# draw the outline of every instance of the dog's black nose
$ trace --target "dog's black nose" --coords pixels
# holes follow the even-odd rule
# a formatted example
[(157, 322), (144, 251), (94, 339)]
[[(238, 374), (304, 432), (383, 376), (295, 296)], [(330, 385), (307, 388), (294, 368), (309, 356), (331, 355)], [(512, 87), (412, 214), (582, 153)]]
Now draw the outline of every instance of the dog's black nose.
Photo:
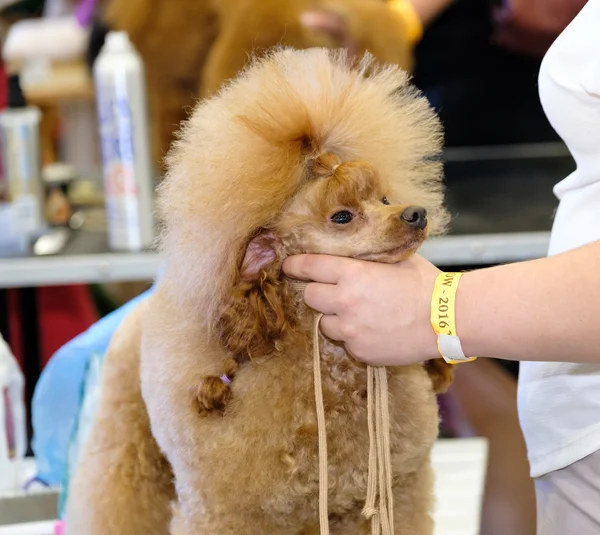
[(416, 206), (409, 206), (400, 216), (401, 220), (410, 226), (414, 228), (422, 230), (425, 229), (428, 223), (427, 218), (427, 212), (425, 208)]

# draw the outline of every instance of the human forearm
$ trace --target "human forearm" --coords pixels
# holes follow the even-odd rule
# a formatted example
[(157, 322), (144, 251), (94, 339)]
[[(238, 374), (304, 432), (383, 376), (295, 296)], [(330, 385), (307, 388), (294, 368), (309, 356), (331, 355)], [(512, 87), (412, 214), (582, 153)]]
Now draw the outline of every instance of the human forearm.
[[(597, 316), (600, 312), (600, 241), (586, 247), (544, 259), (473, 271), (464, 275), (459, 284), (456, 302), (456, 327), (466, 356), (491, 357), (516, 360), (600, 362), (600, 333)], [(430, 310), (434, 283), (440, 271), (418, 254), (398, 264), (390, 265), (322, 255), (301, 255), (288, 258), (284, 264), (284, 271), (291, 277), (317, 282), (308, 285), (304, 293), (306, 303), (312, 308), (325, 314), (321, 321), (321, 330), (331, 339), (344, 342), (352, 354), (359, 359), (375, 365), (400, 365), (432, 359), (438, 356), (435, 335), (430, 323)]]
[(539, 260), (495, 267), (466, 274), (461, 281), (457, 297), (457, 327), (465, 354), (518, 360), (600, 362), (600, 330), (597, 317), (600, 312), (600, 289), (598, 277), (600, 262), (600, 241), (560, 255)]

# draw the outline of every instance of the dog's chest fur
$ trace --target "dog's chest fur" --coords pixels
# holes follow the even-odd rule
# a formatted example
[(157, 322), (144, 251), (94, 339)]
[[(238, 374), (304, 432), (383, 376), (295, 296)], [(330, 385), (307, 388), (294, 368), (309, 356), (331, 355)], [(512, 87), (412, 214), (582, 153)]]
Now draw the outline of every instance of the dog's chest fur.
[[(309, 510), (317, 507), (318, 485), (318, 434), (316, 414), (312, 344), (313, 314), (307, 312), (301, 319), (294, 333), (278, 345), (278, 352), (267, 357), (255, 359), (243, 367), (234, 381), (232, 402), (217, 426), (222, 428), (216, 433), (223, 438), (214, 442), (220, 446), (240, 450), (235, 458), (241, 460), (253, 454), (262, 456), (261, 464), (268, 463), (268, 473), (257, 473), (246, 465), (242, 471), (245, 477), (243, 484), (253, 496), (262, 496), (260, 506), (284, 515), (294, 503), (301, 504), (311, 503)], [(367, 371), (365, 365), (350, 357), (342, 346), (320, 337), (320, 354), (323, 400), (325, 405), (328, 452), (330, 502), (329, 506), (331, 514), (342, 514), (363, 501), (366, 493), (369, 446), (367, 414)], [(437, 420), (435, 400), (427, 374), (419, 365), (400, 369), (389, 369), (390, 390), (391, 440), (395, 475), (417, 468), (435, 437)]]

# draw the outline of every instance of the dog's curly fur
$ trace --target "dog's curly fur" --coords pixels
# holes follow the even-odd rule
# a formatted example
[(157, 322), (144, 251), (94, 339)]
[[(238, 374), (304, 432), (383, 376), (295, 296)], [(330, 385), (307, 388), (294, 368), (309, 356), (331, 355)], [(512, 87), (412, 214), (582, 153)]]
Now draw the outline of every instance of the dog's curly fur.
[[(67, 513), (68, 535), (199, 535), (315, 535), (319, 533), (317, 435), (311, 355), (313, 314), (280, 271), (285, 256), (301, 252), (328, 253), (393, 263), (413, 253), (429, 232), (440, 232), (445, 224), (438, 156), (442, 138), (438, 121), (425, 100), (410, 86), (407, 74), (396, 67), (377, 67), (369, 56), (352, 65), (343, 51), (280, 49), (255, 62), (214, 98), (199, 104), (168, 158), (168, 176), (160, 187), (159, 206), (164, 224), (161, 243), (165, 271), (154, 294), (128, 318), (115, 337), (107, 357), (100, 411), (71, 490)], [(388, 368), (396, 534), (431, 535), (432, 476), (429, 458), (439, 425), (435, 391), (445, 389), (452, 376), (444, 362)], [(329, 503), (332, 534), (369, 534), (369, 525), (360, 516), (366, 491), (368, 448), (365, 365), (349, 357), (342, 345), (321, 337), (322, 374), (329, 446)], [(428, 229), (413, 228), (400, 218), (409, 204), (425, 207), (430, 217)], [(354, 219), (337, 225), (331, 215), (347, 210)], [(218, 378), (227, 373), (230, 386)]]

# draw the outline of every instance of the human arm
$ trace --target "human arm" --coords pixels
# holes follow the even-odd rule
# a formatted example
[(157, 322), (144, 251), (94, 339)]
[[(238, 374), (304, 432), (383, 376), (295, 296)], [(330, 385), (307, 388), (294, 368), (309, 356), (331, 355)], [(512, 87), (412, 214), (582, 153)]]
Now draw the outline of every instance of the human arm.
[[(600, 333), (597, 316), (600, 312), (600, 288), (597, 278), (600, 267), (600, 241), (559, 255), (538, 260), (499, 266), (470, 272), (464, 275), (458, 287), (456, 306), (457, 329), (465, 354), (514, 360), (600, 362)], [(364, 262), (351, 259), (316, 255), (302, 255), (288, 258), (284, 264), (284, 270), (289, 276), (316, 281), (321, 284), (309, 284), (305, 291), (305, 300), (309, 306), (326, 314), (321, 323), (323, 333), (333, 339), (343, 341), (353, 355), (372, 364), (396, 365), (427, 360), (439, 357), (434, 333), (430, 323), (431, 296), (435, 279), (440, 271), (418, 254), (399, 264), (389, 265)]]
[(586, 3), (588, 0), (505, 0), (494, 13), (496, 29), (494, 39), (499, 45), (517, 53), (541, 57), (546, 51), (554, 40), (573, 19)]
[(308, 29), (329, 34), (339, 42), (340, 46), (348, 49), (352, 53), (356, 53), (357, 43), (356, 28), (359, 28), (369, 20), (381, 30), (396, 23), (407, 32), (410, 41), (414, 44), (421, 38), (423, 28), (427, 26), (448, 7), (452, 4), (454, 0), (388, 0), (384, 2), (366, 3), (338, 3), (332, 0), (328, 0), (316, 9), (312, 9), (302, 14), (301, 23)]
[(473, 355), (494, 356), (509, 360), (600, 362), (600, 330), (597, 325), (600, 312), (600, 287), (597, 282), (600, 269), (600, 241), (589, 245), (558, 255), (534, 261), (506, 265), (469, 273), (461, 283), (457, 297), (457, 315), (462, 316), (456, 328), (464, 330), (463, 350)]

